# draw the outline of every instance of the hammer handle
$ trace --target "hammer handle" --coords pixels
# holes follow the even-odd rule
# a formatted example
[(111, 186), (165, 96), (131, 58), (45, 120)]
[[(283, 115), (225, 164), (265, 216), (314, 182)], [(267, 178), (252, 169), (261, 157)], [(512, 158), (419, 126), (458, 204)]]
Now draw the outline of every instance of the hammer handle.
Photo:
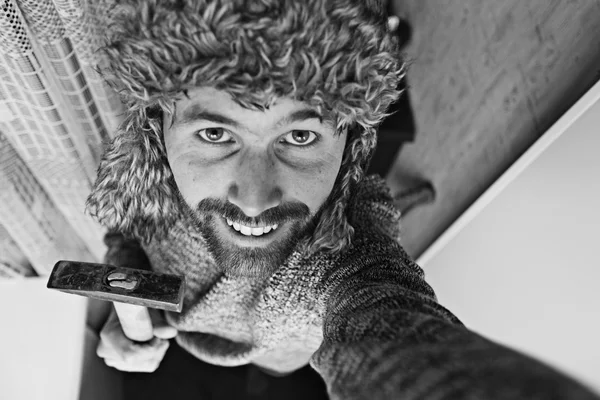
[(153, 326), (147, 307), (117, 302), (113, 303), (123, 331), (126, 337), (133, 341), (142, 342), (150, 341), (154, 337), (153, 332)]

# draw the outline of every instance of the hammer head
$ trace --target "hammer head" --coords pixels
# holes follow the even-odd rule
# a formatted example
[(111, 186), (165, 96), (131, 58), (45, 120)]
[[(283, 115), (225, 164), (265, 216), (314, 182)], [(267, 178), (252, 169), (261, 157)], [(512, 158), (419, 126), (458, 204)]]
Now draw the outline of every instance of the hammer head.
[(113, 265), (60, 260), (56, 263), (49, 277), (47, 288), (84, 296), (100, 300), (127, 303), (152, 308), (177, 312), (181, 312), (185, 287), (185, 280), (181, 277), (156, 272), (111, 266)]

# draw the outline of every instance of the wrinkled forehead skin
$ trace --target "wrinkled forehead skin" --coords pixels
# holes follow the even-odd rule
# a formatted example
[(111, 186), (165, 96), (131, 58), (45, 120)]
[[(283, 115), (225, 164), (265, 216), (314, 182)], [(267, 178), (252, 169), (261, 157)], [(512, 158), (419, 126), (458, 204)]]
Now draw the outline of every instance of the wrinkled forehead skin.
[(171, 114), (174, 101), (182, 98), (183, 91), (200, 86), (211, 86), (229, 93), (236, 102), (246, 108), (260, 110), (267, 108), (279, 97), (287, 97), (304, 102), (335, 118), (338, 130), (355, 124), (365, 128), (376, 126), (386, 116), (385, 111), (399, 96), (398, 84), (404, 73), (405, 65), (399, 53), (397, 38), (385, 30), (385, 21), (376, 6), (377, 1), (287, 0), (218, 0), (146, 1), (131, 0), (118, 2), (110, 12), (111, 21), (101, 53), (104, 59), (99, 70), (108, 83), (115, 88), (130, 111), (158, 106)]

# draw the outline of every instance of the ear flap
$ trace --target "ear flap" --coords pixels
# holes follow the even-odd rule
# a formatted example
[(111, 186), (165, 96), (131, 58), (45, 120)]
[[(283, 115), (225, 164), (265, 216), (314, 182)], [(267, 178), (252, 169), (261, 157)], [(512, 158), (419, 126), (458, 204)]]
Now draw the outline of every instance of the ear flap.
[(119, 131), (106, 150), (99, 166), (96, 181), (86, 203), (86, 212), (110, 230), (118, 231), (126, 236), (132, 236), (147, 245), (154, 236), (162, 237), (180, 216), (174, 179), (166, 157), (166, 152), (161, 138), (162, 130), (162, 118), (149, 118), (143, 108), (130, 112), (119, 127)]
[(377, 142), (376, 130), (372, 127), (356, 126), (349, 130), (349, 138), (344, 150), (344, 156), (340, 170), (334, 186), (334, 194), (330, 205), (324, 211), (310, 242), (304, 245), (303, 249), (311, 254), (321, 251), (332, 254), (345, 251), (351, 243), (354, 232), (354, 228), (352, 224), (348, 207), (351, 202), (354, 189), (363, 178), (366, 168)]

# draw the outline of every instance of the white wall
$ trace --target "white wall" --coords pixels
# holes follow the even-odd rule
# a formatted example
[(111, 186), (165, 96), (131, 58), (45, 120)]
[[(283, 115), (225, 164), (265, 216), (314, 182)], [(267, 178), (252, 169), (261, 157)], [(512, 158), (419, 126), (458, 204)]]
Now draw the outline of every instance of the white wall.
[(81, 369), (83, 358), (84, 332), (87, 300), (83, 297), (65, 294), (46, 289), (47, 277), (9, 280), (0, 280), (0, 315), (2, 319), (0, 331), (0, 399), (13, 400), (77, 400), (79, 396)]
[(483, 335), (534, 356), (569, 374), (600, 393), (600, 82), (568, 112), (500, 179), (417, 261), (425, 270), (427, 280), (433, 287), (441, 304), (453, 311), (467, 326)]
[(122, 400), (122, 376), (120, 372), (107, 366), (95, 354), (99, 339), (98, 335), (86, 325), (87, 298), (75, 295), (63, 293), (45, 288), (49, 277), (38, 277), (24, 279), (0, 280), (0, 315), (3, 319), (0, 323), (0, 400)]

